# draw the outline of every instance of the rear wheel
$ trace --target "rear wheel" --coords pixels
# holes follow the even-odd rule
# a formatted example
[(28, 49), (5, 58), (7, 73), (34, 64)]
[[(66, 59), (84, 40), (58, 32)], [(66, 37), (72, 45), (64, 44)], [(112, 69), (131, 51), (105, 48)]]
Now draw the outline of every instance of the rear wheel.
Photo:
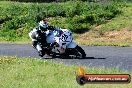
[(77, 46), (75, 47), (76, 51), (76, 54), (75, 52), (76, 58), (85, 59), (86, 55), (85, 51), (79, 46)]

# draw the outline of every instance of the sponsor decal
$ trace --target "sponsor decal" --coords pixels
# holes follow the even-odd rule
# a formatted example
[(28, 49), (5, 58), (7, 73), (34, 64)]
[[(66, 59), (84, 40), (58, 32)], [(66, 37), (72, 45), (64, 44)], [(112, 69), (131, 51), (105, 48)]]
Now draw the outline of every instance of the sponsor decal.
[(81, 85), (95, 83), (122, 83), (120, 84), (125, 83), (130, 83), (131, 79), (130, 75), (128, 74), (86, 74), (85, 70), (80, 66), (78, 75), (77, 75), (76, 79), (77, 83)]

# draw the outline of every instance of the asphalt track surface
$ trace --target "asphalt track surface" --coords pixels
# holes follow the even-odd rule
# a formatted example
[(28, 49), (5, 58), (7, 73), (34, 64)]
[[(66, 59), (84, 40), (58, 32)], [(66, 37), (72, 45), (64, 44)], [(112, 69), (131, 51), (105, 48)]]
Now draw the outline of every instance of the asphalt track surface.
[[(90, 67), (101, 68), (99, 67), (104, 68), (115, 68), (123, 70), (132, 71), (132, 47), (122, 47), (106, 46), (81, 46), (85, 51), (87, 55), (88, 56), (84, 59), (62, 59), (58, 58), (48, 59), (49, 60), (56, 61), (54, 62), (59, 62), (69, 65), (80, 65)], [(0, 56), (11, 56), (26, 57), (30, 57), (41, 58), (38, 55), (36, 50), (32, 48), (32, 46), (28, 44), (23, 45), (19, 44), (0, 44)]]

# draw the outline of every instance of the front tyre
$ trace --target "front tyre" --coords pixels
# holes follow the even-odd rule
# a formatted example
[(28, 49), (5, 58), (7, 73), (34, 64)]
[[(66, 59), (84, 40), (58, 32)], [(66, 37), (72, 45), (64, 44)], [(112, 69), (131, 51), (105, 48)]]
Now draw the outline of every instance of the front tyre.
[(76, 57), (81, 59), (85, 59), (86, 58), (86, 54), (84, 50), (79, 46), (78, 45), (75, 47), (76, 51)]

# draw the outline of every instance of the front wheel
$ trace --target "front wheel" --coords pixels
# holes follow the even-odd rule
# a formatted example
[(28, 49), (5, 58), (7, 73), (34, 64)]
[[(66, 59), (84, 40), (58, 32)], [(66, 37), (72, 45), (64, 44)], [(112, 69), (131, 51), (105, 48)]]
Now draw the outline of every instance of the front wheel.
[(76, 51), (76, 57), (81, 59), (85, 59), (86, 55), (85, 51), (79, 46), (78, 45), (75, 47)]

